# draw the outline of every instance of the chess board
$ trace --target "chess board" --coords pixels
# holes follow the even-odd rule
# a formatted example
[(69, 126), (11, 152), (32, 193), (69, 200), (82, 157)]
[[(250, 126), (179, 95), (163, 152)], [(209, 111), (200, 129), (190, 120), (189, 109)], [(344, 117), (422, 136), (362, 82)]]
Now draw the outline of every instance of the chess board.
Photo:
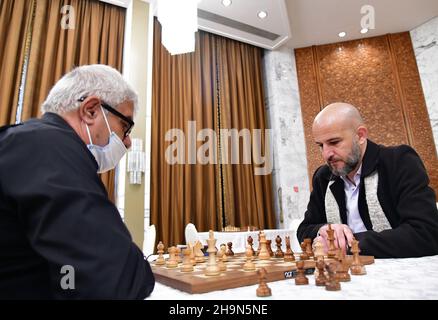
[[(204, 273), (207, 263), (196, 264), (194, 272), (181, 272), (181, 264), (176, 268), (168, 268), (165, 266), (159, 266), (152, 262), (150, 263), (157, 282), (190, 293), (204, 293), (214, 291), (234, 288), (251, 285), (258, 284), (259, 280), (257, 273), (258, 268), (264, 267), (267, 272), (266, 276), (268, 282), (283, 280), (294, 277), (296, 273), (296, 262), (284, 262), (284, 258), (275, 258), (273, 257), (269, 260), (260, 260), (256, 257), (253, 261), (256, 265), (257, 271), (243, 271), (243, 266), (245, 262), (245, 258), (244, 254), (237, 254), (233, 256), (228, 256), (228, 262), (225, 263), (228, 269), (217, 276), (205, 276)], [(304, 268), (308, 274), (313, 273), (315, 266), (315, 262), (313, 259), (305, 260)], [(360, 256), (361, 262), (366, 265), (374, 263), (374, 256)], [(347, 262), (352, 262), (352, 256), (347, 256)], [(297, 262), (299, 259), (299, 254), (294, 256)], [(329, 262), (331, 258), (324, 261)]]

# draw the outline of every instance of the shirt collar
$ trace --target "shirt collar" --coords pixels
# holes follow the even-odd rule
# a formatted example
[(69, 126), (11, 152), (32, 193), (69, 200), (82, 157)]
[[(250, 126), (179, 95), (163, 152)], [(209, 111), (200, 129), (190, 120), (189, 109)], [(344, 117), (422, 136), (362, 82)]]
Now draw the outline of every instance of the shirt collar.
[[(360, 183), (360, 179), (362, 171), (362, 162), (354, 177), (354, 183), (356, 186)], [(341, 179), (345, 182), (351, 184), (352, 184), (350, 180), (345, 176), (341, 176)]]

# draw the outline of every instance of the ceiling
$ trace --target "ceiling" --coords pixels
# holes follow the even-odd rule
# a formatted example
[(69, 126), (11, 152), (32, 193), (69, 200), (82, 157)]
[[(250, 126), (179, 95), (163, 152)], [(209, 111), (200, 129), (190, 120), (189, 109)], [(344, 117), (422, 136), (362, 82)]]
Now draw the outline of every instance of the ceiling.
[[(269, 49), (275, 49), (285, 45), (291, 48), (296, 48), (331, 43), (411, 30), (438, 15), (438, 0), (232, 0), (232, 4), (228, 7), (223, 6), (221, 0), (201, 0), (198, 6), (198, 23), (199, 29), (218, 34)], [(365, 5), (370, 5), (374, 8), (375, 16), (375, 28), (364, 34), (360, 34), (362, 14), (360, 9)], [(132, 0), (101, 0), (125, 6)], [(268, 15), (265, 19), (260, 19), (256, 14), (261, 10), (266, 11)], [(343, 39), (337, 35), (342, 30), (347, 34)], [(148, 2), (154, 2), (157, 0), (142, 0)]]
[[(202, 0), (198, 5), (198, 25), (200, 29), (266, 48), (270, 49), (274, 49), (280, 46), (289, 40), (290, 36), (290, 28), (286, 5), (284, 0), (232, 0), (232, 4), (226, 8), (223, 4), (221, 0)], [(205, 19), (206, 15), (202, 12), (212, 12), (215, 15), (226, 17), (222, 23), (216, 16), (216, 22), (211, 19)], [(259, 11), (265, 11), (267, 14), (266, 18), (260, 19), (257, 15)]]
[[(438, 0), (286, 0), (291, 28), (291, 38), (287, 45), (291, 47), (296, 48), (356, 39), (398, 32), (409, 31), (438, 15)], [(360, 11), (363, 5), (370, 5), (374, 7), (375, 15), (375, 29), (365, 34), (360, 33), (361, 28), (360, 23), (363, 16)], [(343, 38), (339, 38), (338, 33), (343, 31), (348, 34)]]

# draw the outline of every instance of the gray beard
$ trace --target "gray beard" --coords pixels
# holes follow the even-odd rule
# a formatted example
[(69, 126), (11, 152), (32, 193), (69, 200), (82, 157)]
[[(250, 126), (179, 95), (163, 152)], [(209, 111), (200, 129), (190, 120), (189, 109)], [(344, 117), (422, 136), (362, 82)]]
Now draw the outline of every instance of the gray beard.
[(331, 171), (335, 176), (345, 176), (347, 175), (355, 169), (359, 163), (361, 155), (361, 151), (358, 143), (353, 143), (352, 151), (345, 162), (345, 164), (343, 168), (339, 169), (339, 170), (333, 167), (329, 164), (328, 164)]

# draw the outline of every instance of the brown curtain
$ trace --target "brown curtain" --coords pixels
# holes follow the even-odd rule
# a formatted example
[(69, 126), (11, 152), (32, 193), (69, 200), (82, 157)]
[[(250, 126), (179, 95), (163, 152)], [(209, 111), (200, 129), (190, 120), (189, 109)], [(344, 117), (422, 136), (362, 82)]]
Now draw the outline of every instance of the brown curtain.
[[(106, 64), (122, 71), (122, 59), (125, 21), (125, 9), (95, 0), (36, 0), (35, 14), (32, 31), (31, 42), (23, 105), (22, 116), (23, 121), (40, 115), (40, 107), (51, 88), (61, 76), (77, 66), (89, 64)], [(74, 10), (75, 19), (74, 24), (74, 29), (65, 29), (61, 27), (61, 21), (65, 15), (61, 13), (61, 8), (66, 5), (70, 5)], [(107, 189), (110, 199), (114, 201), (114, 184), (115, 175), (114, 170), (100, 176)], [(23, 42), (23, 36), (18, 40)], [(23, 1), (14, 1), (18, 4)]]
[[(236, 129), (240, 132), (244, 129), (249, 129), (247, 137), (247, 143), (251, 143), (252, 153), (256, 152), (256, 156), (269, 156), (264, 154), (265, 146), (269, 148), (268, 142), (265, 133), (265, 117), (261, 62), (262, 49), (244, 43), (221, 37), (216, 37), (218, 52), (217, 52), (220, 91), (220, 123), (221, 129)], [(266, 163), (255, 166), (253, 156), (249, 164), (244, 164), (242, 154), (244, 146), (242, 137), (239, 146), (240, 153), (239, 164), (231, 164), (231, 153), (228, 154), (228, 164), (222, 165), (223, 178), (224, 210), (225, 220), (223, 224), (242, 227), (253, 226), (262, 229), (275, 227), (275, 217), (273, 209), (272, 186), (272, 176), (268, 167), (273, 168)], [(256, 175), (255, 170), (266, 165), (267, 175)], [(260, 150), (254, 150), (253, 143), (261, 141)], [(261, 140), (254, 135), (254, 129), (259, 129), (261, 134)], [(222, 149), (226, 146), (225, 141), (221, 141)]]
[(18, 103), (19, 91), (23, 68), (25, 54), (29, 49), (29, 41), (28, 32), (32, 24), (33, 20), (35, 5), (36, 1), (20, 0), (2, 0), (0, 3), (0, 126), (15, 123)]
[(172, 143), (165, 141), (166, 132), (173, 128), (181, 129), (185, 134), (185, 159), (187, 159), (188, 142), (188, 121), (196, 121), (197, 131), (203, 128), (215, 129), (216, 125), (215, 103), (214, 70), (215, 61), (212, 53), (215, 49), (212, 37), (207, 34), (197, 34), (196, 45), (196, 51), (190, 54), (171, 56), (161, 44), (161, 29), (156, 19), (154, 30), (152, 117), (151, 202), (151, 222), (157, 226), (157, 236), (166, 246), (184, 242), (184, 228), (187, 223), (192, 222), (201, 230), (216, 229), (219, 224), (219, 211), (215, 193), (217, 181), (215, 165), (183, 164), (170, 165), (166, 160), (166, 150)]
[[(261, 228), (271, 228), (275, 226), (271, 195), (271, 175), (264, 177), (254, 177), (252, 165), (234, 165), (224, 166), (219, 163), (219, 150), (213, 148), (211, 156), (216, 159), (216, 164), (200, 164), (197, 159), (195, 164), (189, 164), (188, 152), (190, 148), (188, 122), (196, 120), (196, 130), (194, 139), (199, 131), (206, 128), (214, 130), (219, 143), (221, 128), (265, 129), (260, 63), (261, 50), (248, 45), (239, 44), (234, 41), (225, 48), (220, 48), (226, 40), (221, 37), (201, 31), (196, 34), (196, 49), (194, 53), (171, 56), (161, 44), (161, 26), (155, 19), (154, 32), (154, 53), (152, 110), (151, 207), (151, 222), (158, 227), (157, 236), (166, 246), (184, 243), (184, 229), (187, 223), (194, 223), (199, 231), (221, 230), (227, 222), (241, 224), (241, 226), (254, 225)], [(185, 136), (185, 164), (169, 164), (166, 160), (166, 150), (177, 140), (165, 141), (165, 135), (172, 128), (181, 129)], [(248, 115), (244, 120), (229, 114), (237, 105), (226, 100), (223, 104), (224, 97), (231, 96), (230, 99), (240, 100), (239, 111)], [(239, 63), (232, 61), (222, 52), (226, 50), (233, 50), (235, 57), (239, 56)], [(238, 72), (232, 68), (243, 68), (243, 71), (232, 75), (227, 75), (221, 70), (229, 68), (229, 73)], [(196, 142), (196, 150), (207, 141)], [(224, 85), (228, 81), (235, 81), (235, 85)]]
[[(76, 66), (99, 63), (109, 65), (121, 71), (122, 67), (122, 60), (125, 18), (125, 9), (95, 0), (37, 0), (36, 13), (26, 83), (26, 89), (24, 101), (22, 119), (26, 120), (40, 115), (40, 106), (46, 97), (50, 89), (61, 76)], [(65, 16), (61, 12), (61, 8), (66, 5), (74, 7), (75, 19), (74, 29), (62, 29), (60, 20)]]

